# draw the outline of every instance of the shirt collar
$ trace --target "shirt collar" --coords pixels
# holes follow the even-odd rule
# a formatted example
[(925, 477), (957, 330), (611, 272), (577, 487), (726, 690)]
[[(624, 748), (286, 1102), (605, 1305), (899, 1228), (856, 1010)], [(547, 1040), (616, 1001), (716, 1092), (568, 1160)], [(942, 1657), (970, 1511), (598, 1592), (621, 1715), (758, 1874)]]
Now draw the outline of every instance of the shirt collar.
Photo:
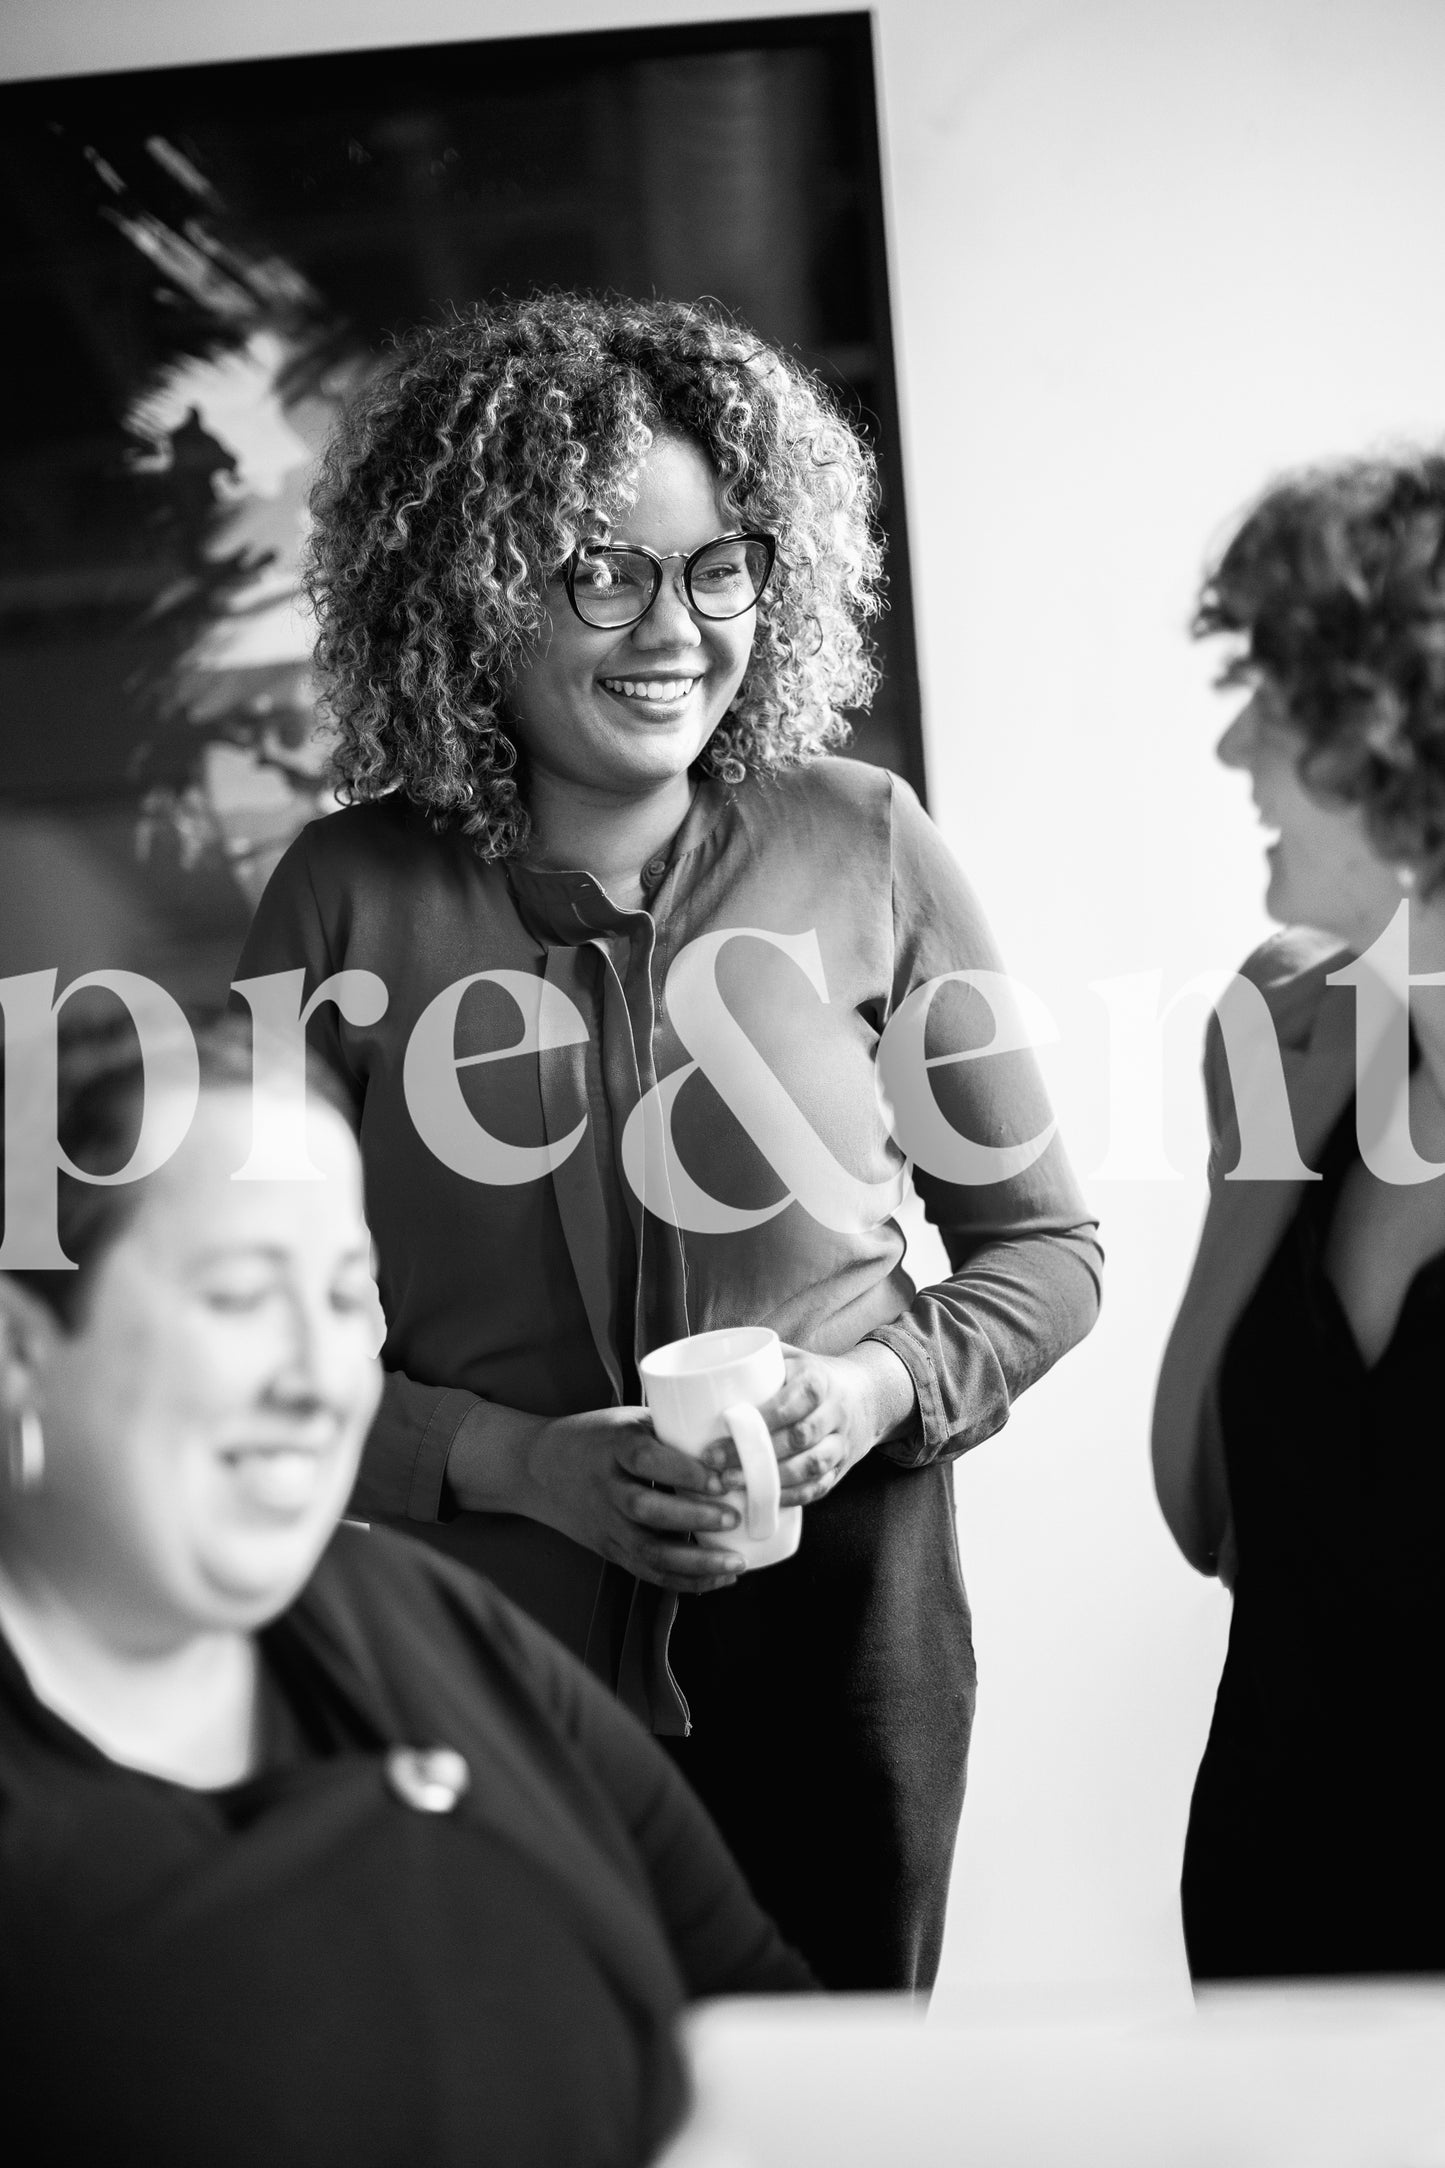
[(624, 909), (610, 897), (595, 876), (585, 870), (544, 868), (519, 859), (507, 860), (506, 873), (517, 907), (528, 929), (547, 945), (574, 945), (629, 928), (664, 904), (678, 882), (690, 882), (694, 869), (690, 862), (704, 848), (731, 802), (731, 791), (714, 777), (700, 777), (686, 815), (669, 849), (660, 855), (664, 866), (657, 881), (649, 883), (650, 907)]

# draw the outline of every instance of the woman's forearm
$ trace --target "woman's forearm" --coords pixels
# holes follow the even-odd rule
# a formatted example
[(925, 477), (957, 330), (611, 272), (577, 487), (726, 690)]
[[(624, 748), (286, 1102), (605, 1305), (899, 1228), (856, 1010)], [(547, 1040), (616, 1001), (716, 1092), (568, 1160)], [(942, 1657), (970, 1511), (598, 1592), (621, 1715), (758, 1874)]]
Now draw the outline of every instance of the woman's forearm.
[[(446, 1488), (454, 1505), (464, 1511), (513, 1513), (561, 1527), (569, 1517), (559, 1509), (557, 1469), (550, 1466), (546, 1437), (552, 1419), (479, 1398), (474, 1400), (455, 1429), (445, 1464)], [(860, 1373), (868, 1410), (866, 1449), (903, 1436), (916, 1426), (919, 1410), (913, 1378), (905, 1362), (892, 1348), (866, 1339), (841, 1359)]]
[(695, 1544), (696, 1533), (725, 1534), (739, 1524), (738, 1507), (726, 1497), (721, 1466), (658, 1440), (644, 1407), (607, 1407), (568, 1416), (544, 1417), (476, 1399), (456, 1428), (448, 1460), (447, 1487), (456, 1506), (469, 1512), (517, 1514), (548, 1526), (600, 1557), (660, 1586), (699, 1593), (731, 1584), (745, 1563), (728, 1550)]
[(878, 1341), (864, 1340), (850, 1351), (846, 1360), (858, 1366), (865, 1376), (872, 1409), (869, 1426), (872, 1444), (882, 1444), (906, 1434), (918, 1418), (918, 1399), (912, 1376), (902, 1358), (891, 1348)]
[(514, 1513), (537, 1519), (549, 1519), (536, 1473), (535, 1454), (538, 1441), (550, 1419), (479, 1398), (464, 1416), (453, 1439), (446, 1463), (446, 1483), (457, 1505), (466, 1511)]
[(912, 1438), (900, 1432), (886, 1448), (889, 1457), (911, 1466), (961, 1451), (997, 1431), (1006, 1422), (1013, 1400), (1090, 1330), (1098, 1311), (1101, 1254), (1091, 1221), (1071, 1228), (1041, 1231), (990, 1243), (974, 1252), (948, 1279), (921, 1289), (907, 1311), (869, 1339), (888, 1348), (909, 1368), (917, 1391), (921, 1420)]

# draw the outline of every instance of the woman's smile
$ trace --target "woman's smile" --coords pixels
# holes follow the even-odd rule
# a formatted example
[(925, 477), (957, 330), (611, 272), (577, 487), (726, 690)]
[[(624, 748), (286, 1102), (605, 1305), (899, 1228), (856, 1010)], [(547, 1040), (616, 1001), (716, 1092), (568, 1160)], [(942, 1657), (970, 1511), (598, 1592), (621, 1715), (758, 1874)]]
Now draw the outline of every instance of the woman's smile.
[[(690, 608), (676, 564), (671, 564), (646, 615), (630, 626), (610, 630), (585, 623), (574, 613), (559, 575), (548, 588), (549, 620), (537, 648), (513, 679), (509, 697), (513, 733), (527, 761), (532, 814), (544, 831), (551, 797), (581, 792), (628, 800), (676, 789), (685, 812), (688, 773), (729, 710), (742, 684), (752, 650), (755, 610), (727, 620), (710, 619)], [(619, 515), (612, 537), (621, 545), (640, 544), (667, 559), (684, 558), (737, 523), (714, 471), (696, 443), (660, 435), (638, 465), (635, 500)]]
[(334, 1439), (328, 1443), (276, 1442), (243, 1442), (222, 1449), (218, 1457), (230, 1483), (237, 1504), (264, 1517), (289, 1517), (306, 1513), (329, 1478), (331, 1461), (340, 1440)]
[(1267, 678), (1260, 683), (1221, 737), (1216, 751), (1225, 765), (1249, 774), (1252, 800), (1265, 834), (1264, 854), (1269, 871), (1265, 907), (1279, 923), (1308, 925), (1336, 933), (1360, 947), (1368, 946), (1391, 917), (1400, 897), (1394, 874), (1373, 849), (1358, 807), (1324, 797), (1306, 786), (1301, 770), (1308, 743), (1290, 719), (1284, 699)]
[(82, 1325), (56, 1338), (46, 1377), (47, 1499), (64, 1498), (90, 1522), (107, 1517), (110, 1600), (145, 1622), (212, 1631), (264, 1620), (289, 1601), (309, 1573), (344, 1504), (381, 1388), (376, 1359), (378, 1315), (355, 1143), (343, 1116), (322, 1103), (308, 1108), (308, 1145), (323, 1178), (313, 1185), (231, 1180), (251, 1146), (253, 1095), (229, 1086), (203, 1092), (184, 1144), (149, 1182), (141, 1208), (96, 1263)]
[(703, 682), (701, 674), (642, 675), (634, 673), (626, 676), (614, 675), (604, 676), (600, 681), (604, 691), (624, 705), (642, 709), (650, 719), (674, 719)]

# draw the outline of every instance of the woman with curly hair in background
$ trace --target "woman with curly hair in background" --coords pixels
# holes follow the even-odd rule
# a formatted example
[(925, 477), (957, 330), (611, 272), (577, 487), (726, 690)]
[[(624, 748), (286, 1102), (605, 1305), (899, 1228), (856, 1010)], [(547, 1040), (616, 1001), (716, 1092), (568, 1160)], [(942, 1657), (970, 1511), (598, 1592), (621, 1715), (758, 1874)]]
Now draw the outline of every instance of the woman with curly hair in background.
[[(1248, 773), (1270, 844), (1267, 909), (1286, 926), (1244, 964), (1273, 1016), (1302, 1164), (1298, 1178), (1224, 1183), (1239, 1154), (1251, 1079), (1230, 1073), (1217, 1021), (1205, 1047), (1212, 1194), (1198, 1256), (1161, 1372), (1153, 1445), (1161, 1503), (1187, 1557), (1234, 1587), (1229, 1648), (1189, 1820), (1182, 1888), (1186, 1947), (1196, 1977), (1445, 1970), (1445, 1854), (1439, 1815), (1437, 1714), (1445, 1675), (1445, 1466), (1439, 1412), (1439, 1353), (1445, 1328), (1445, 1186), (1421, 1162), (1445, 1166), (1445, 1004), (1429, 986), (1405, 1007), (1404, 955), (1416, 975), (1445, 967), (1445, 457), (1354, 461), (1289, 478), (1270, 490), (1232, 539), (1204, 587), (1195, 630), (1238, 643), (1223, 680), (1249, 694), (1218, 746), (1221, 759)], [(1352, 960), (1399, 942), (1392, 1028), (1357, 1053), (1357, 1030), (1378, 1004)]]
[[(881, 770), (828, 757), (874, 684), (864, 628), (879, 602), (873, 471), (865, 448), (811, 377), (712, 310), (550, 295), (471, 314), (412, 336), (345, 420), (317, 483), (311, 590), (347, 808), (303, 832), (264, 896), (241, 968), (247, 977), (304, 968), (307, 997), (340, 970), (377, 973), (389, 998), (374, 1022), (321, 1001), (310, 1029), (356, 1090), (387, 1326), (388, 1386), (354, 1510), (403, 1525), (488, 1574), (575, 1650), (666, 1738), (768, 1907), (831, 1986), (924, 1986), (936, 1971), (974, 1697), (970, 1622), (959, 1570), (948, 1459), (1002, 1425), (1012, 1398), (1089, 1327), (1097, 1304), (1097, 1250), (1026, 1051), (947, 1061), (988, 1047), (993, 1018), (960, 978), (940, 986), (927, 1025), (935, 1103), (962, 1138), (1019, 1144), (1008, 1180), (918, 1180), (955, 1272), (921, 1294), (907, 1277), (895, 1218), (905, 1167), (875, 1091), (874, 1052), (888, 1018), (916, 987), (998, 963), (975, 900), (908, 787)], [(787, 1503), (809, 1509), (797, 1557), (745, 1576), (739, 1554), (690, 1540), (739, 1526), (725, 1466), (668, 1448), (640, 1404), (638, 1363), (648, 1351), (700, 1329), (767, 1324), (788, 1346), (785, 1387), (765, 1408)]]

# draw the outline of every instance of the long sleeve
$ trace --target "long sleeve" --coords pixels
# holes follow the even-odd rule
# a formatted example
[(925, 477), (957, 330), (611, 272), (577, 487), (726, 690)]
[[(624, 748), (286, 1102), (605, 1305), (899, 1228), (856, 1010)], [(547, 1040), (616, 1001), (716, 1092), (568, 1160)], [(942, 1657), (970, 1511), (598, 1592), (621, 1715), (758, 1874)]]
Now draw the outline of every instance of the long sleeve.
[[(366, 1444), (350, 1511), (358, 1516), (434, 1522), (446, 1516), (444, 1479), (447, 1460), (456, 1432), (479, 1396), (457, 1386), (426, 1383), (388, 1366), (382, 1400)], [(281, 972), (304, 969), (303, 999), (308, 1000), (325, 980), (347, 964), (346, 935), (352, 900), (339, 890), (332, 899), (330, 885), (315, 879), (309, 831), (303, 831), (283, 856), (262, 897), (238, 963), (237, 982)], [(308, 1042), (351, 1089), (359, 1112), (364, 1104), (367, 1079), (350, 1057), (335, 1006), (322, 1002), (307, 1023)]]
[(770, 1917), (760, 1908), (706, 1810), (648, 1734), (592, 1676), (518, 1618), (516, 1625), (534, 1663), (544, 1667), (545, 1690), (559, 1728), (574, 1744), (594, 1780), (602, 1786), (637, 1849), (689, 1995), (770, 1994), (817, 1990), (819, 1984), (803, 1958), (783, 1940)]
[[(989, 1436), (1006, 1422), (1013, 1399), (1091, 1329), (1099, 1307), (1102, 1250), (1057, 1134), (1037, 1159), (1005, 1181), (964, 1185), (917, 1167), (913, 1178), (928, 1217), (940, 1230), (954, 1271), (946, 1281), (921, 1291), (900, 1318), (865, 1335), (892, 1348), (913, 1377), (922, 1421), (914, 1432), (883, 1448), (888, 1457), (911, 1467), (960, 1452)], [(1003, 970), (981, 908), (946, 845), (906, 785), (895, 782), (893, 839), (894, 1003), (947, 974)], [(995, 1028), (992, 1007), (978, 990), (957, 980), (938, 986), (927, 1022), (928, 1085), (950, 1130), (978, 1145), (1022, 1144), (1046, 1131), (1052, 1119), (1041, 1075), (1031, 1051), (968, 1055), (987, 1044)]]
[(465, 1389), (422, 1384), (399, 1371), (386, 1371), (382, 1399), (366, 1442), (350, 1509), (356, 1516), (433, 1522), (447, 1518), (445, 1480), (448, 1457), (460, 1426), (480, 1397)]
[(659, 1923), (688, 1996), (806, 1991), (818, 1987), (810, 1970), (758, 1905), (707, 1812), (645, 1730), (565, 1648), (487, 1581), (383, 1530), (368, 1536), (342, 1529), (298, 1611), (322, 1662), (351, 1682), (347, 1690), (416, 1736), (441, 1739), (465, 1752), (491, 1811), (560, 1867), (566, 1854), (594, 1892), (600, 1888), (598, 1869), (611, 1858)]
[[(238, 960), (234, 984), (298, 969), (305, 971), (302, 1001), (309, 1001), (320, 985), (345, 965), (346, 900), (340, 897), (324, 908), (312, 867), (311, 830), (308, 826), (288, 847), (264, 890)], [(348, 1060), (334, 1006), (319, 1003), (307, 1025), (307, 1041), (349, 1086), (360, 1108), (366, 1083)], [(242, 995), (233, 991), (232, 1006), (240, 1011), (250, 1008)]]

